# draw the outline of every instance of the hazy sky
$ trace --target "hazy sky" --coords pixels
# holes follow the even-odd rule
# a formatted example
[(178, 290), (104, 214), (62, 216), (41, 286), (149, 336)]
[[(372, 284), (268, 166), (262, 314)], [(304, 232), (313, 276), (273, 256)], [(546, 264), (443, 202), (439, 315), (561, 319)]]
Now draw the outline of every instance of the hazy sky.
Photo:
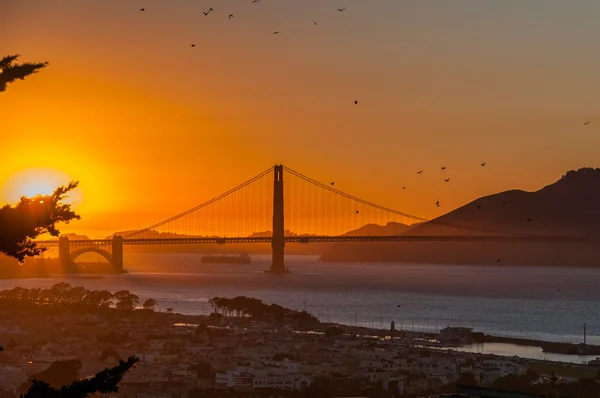
[[(335, 180), (340, 190), (422, 217), (434, 217), (482, 195), (513, 188), (534, 190), (559, 178), (567, 169), (598, 165), (600, 158), (600, 2), (596, 0), (264, 0), (253, 5), (251, 0), (0, 0), (0, 55), (21, 53), (24, 61), (48, 60), (51, 66), (27, 80), (13, 84), (0, 97), (0, 201), (11, 201), (41, 185), (40, 176), (55, 184), (80, 179), (82, 187), (76, 197), (83, 220), (66, 229), (98, 236), (151, 223), (201, 203), (279, 162), (323, 182)], [(216, 11), (207, 18), (201, 13), (211, 7)]]

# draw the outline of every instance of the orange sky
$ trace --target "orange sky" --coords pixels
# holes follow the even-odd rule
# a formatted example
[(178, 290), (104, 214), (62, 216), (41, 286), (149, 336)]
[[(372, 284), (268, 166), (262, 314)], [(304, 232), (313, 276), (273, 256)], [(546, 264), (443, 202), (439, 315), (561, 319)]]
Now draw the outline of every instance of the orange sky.
[[(251, 1), (69, 0), (60, 1), (0, 1), (0, 54), (22, 53), (23, 60), (49, 60), (50, 66), (35, 76), (12, 85), (0, 97), (0, 202), (11, 202), (48, 181), (57, 184), (80, 179), (81, 189), (74, 196), (82, 220), (62, 230), (98, 236), (151, 224), (209, 199), (279, 162), (323, 182), (335, 180), (339, 189), (383, 205), (424, 217), (438, 216), (479, 196), (511, 188), (536, 189), (559, 178), (567, 169), (598, 165), (600, 142), (600, 54), (595, 50), (600, 32), (600, 1), (567, 2), (556, 0), (485, 2), (470, 0), (441, 1), (425, 0), (357, 0)], [(202, 11), (214, 6), (216, 13), (204, 18)], [(442, 165), (447, 167), (448, 184), (443, 182)]]

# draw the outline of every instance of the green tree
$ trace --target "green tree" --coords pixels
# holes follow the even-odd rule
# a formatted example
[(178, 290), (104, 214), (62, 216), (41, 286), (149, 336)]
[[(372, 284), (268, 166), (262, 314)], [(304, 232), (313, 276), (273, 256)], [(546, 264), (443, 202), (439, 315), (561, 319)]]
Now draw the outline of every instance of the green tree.
[(156, 304), (157, 306), (157, 302), (155, 299), (151, 298), (148, 298), (143, 304), (143, 308), (147, 310), (154, 311)]
[(20, 56), (19, 53), (15, 55), (9, 55), (0, 59), (0, 92), (4, 92), (6, 89), (8, 84), (12, 83), (17, 80), (24, 80), (26, 77), (38, 72), (41, 69), (47, 66), (49, 62), (37, 63), (26, 63), (20, 64), (16, 62)]
[(31, 198), (22, 197), (16, 205), (6, 205), (0, 208), (0, 252), (17, 259), (22, 263), (26, 257), (39, 255), (46, 249), (38, 247), (33, 240), (40, 235), (48, 233), (52, 236), (59, 236), (60, 233), (56, 224), (69, 222), (81, 218), (71, 209), (71, 205), (63, 203), (67, 193), (78, 187), (78, 182), (72, 182), (68, 185), (57, 188), (52, 195), (41, 195)]

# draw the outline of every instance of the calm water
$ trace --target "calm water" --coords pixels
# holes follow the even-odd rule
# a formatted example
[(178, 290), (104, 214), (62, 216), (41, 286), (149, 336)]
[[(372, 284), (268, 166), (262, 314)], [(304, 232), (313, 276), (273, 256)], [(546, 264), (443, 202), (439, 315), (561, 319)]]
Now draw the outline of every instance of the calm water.
[(347, 324), (388, 328), (391, 320), (395, 320), (397, 329), (435, 331), (447, 326), (467, 326), (489, 334), (578, 343), (583, 341), (583, 322), (587, 323), (588, 343), (600, 344), (600, 269), (570, 269), (547, 267), (524, 267), (394, 264), (335, 264), (321, 263), (313, 256), (286, 256), (286, 263), (292, 272), (284, 277), (262, 273), (270, 264), (269, 256), (254, 256), (251, 265), (233, 265), (201, 264), (199, 254), (126, 254), (125, 263), (130, 273), (118, 276), (84, 277), (0, 281), (0, 289), (15, 287), (45, 287), (63, 280), (89, 289), (130, 290), (144, 299), (151, 297), (157, 300), (161, 309), (170, 307), (181, 313), (206, 315), (210, 310), (207, 300), (211, 297), (245, 295), (297, 309), (305, 308), (323, 320)]

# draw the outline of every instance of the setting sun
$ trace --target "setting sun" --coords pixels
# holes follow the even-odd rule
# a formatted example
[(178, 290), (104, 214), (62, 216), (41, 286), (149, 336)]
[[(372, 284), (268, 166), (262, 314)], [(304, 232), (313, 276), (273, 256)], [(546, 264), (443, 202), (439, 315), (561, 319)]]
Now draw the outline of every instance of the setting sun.
[[(29, 169), (12, 175), (7, 181), (3, 188), (2, 197), (11, 203), (18, 201), (20, 197), (25, 196), (30, 197), (38, 195), (49, 195), (53, 193), (55, 189), (59, 186), (68, 184), (72, 179), (66, 174), (56, 170), (39, 168), (41, 169)], [(81, 202), (81, 194), (80, 190), (75, 190), (67, 202)]]

